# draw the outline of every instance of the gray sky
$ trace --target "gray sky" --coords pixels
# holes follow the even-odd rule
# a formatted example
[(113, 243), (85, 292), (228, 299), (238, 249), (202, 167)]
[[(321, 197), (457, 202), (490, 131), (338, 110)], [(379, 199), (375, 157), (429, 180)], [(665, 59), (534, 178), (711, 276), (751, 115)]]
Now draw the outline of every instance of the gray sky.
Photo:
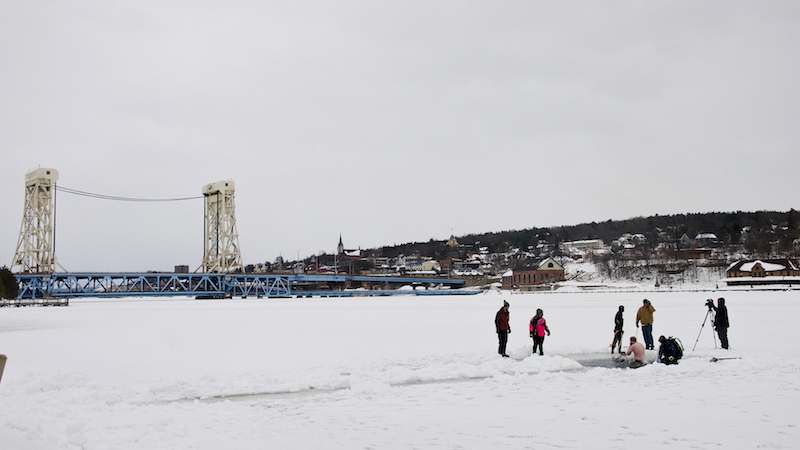
[[(58, 169), (63, 187), (116, 196), (159, 198), (199, 196), (202, 185), (231, 178), (236, 184), (236, 215), (243, 259), (246, 264), (334, 251), (341, 232), (346, 246), (366, 248), (466, 234), (690, 212), (797, 209), (800, 120), (800, 3), (793, 1), (745, 2), (653, 1), (649, 2), (427, 1), (338, 2), (204, 1), (0, 1), (0, 131), (2, 202), (0, 265), (12, 262), (24, 205), (24, 174), (38, 166)], [(202, 200), (165, 204), (111, 202), (61, 194), (58, 198), (57, 257), (69, 271), (171, 270), (175, 264), (200, 265), (203, 242)]]

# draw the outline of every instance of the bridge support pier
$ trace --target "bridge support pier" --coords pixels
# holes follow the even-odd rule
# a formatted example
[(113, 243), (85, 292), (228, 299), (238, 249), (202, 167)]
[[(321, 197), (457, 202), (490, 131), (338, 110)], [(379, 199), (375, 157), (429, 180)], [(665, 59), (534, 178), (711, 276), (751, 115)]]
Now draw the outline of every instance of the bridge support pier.
[(27, 273), (50, 274), (54, 273), (57, 263), (55, 255), (55, 190), (58, 177), (58, 171), (54, 169), (40, 168), (26, 174), (25, 187), (25, 203), (21, 228), (18, 242), (12, 265), (12, 270), (18, 273)]
[(243, 273), (244, 271), (239, 248), (238, 235), (236, 227), (234, 198), (235, 190), (235, 185), (233, 181), (221, 181), (205, 185), (202, 189), (205, 203), (204, 226), (204, 257), (201, 265), (196, 272), (209, 273)]

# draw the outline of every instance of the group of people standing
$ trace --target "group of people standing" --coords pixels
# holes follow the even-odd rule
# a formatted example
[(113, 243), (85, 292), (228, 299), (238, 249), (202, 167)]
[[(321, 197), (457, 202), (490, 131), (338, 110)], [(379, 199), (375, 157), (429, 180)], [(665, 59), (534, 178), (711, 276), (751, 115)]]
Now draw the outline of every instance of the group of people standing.
[[(535, 315), (530, 321), (530, 336), (533, 340), (533, 355), (538, 351), (540, 355), (543, 355), (543, 344), (545, 335), (550, 335), (550, 331), (547, 325), (546, 319), (544, 318), (542, 309), (537, 309)], [(496, 313), (495, 323), (499, 341), (498, 353), (504, 357), (508, 357), (506, 350), (508, 335), (511, 331), (509, 323), (510, 314), (509, 311), (509, 303), (504, 300), (504, 306)]]
[[(648, 299), (643, 299), (643, 305), (638, 309), (636, 317), (636, 327), (641, 326), (645, 344), (639, 343), (635, 336), (630, 336), (630, 343), (626, 355), (634, 354), (634, 363), (644, 364), (645, 350), (655, 350), (652, 332), (655, 308)], [(499, 341), (498, 353), (504, 357), (508, 357), (506, 350), (508, 335), (511, 331), (510, 322), (509, 303), (505, 300), (503, 306), (496, 314), (495, 323)], [(724, 298), (718, 298), (716, 307), (709, 299), (709, 308), (715, 310), (714, 327), (719, 336), (722, 348), (729, 349), (727, 330), (729, 326), (728, 315)], [(533, 355), (538, 351), (543, 356), (543, 344), (545, 335), (551, 335), (541, 308), (537, 309), (536, 314), (530, 321), (530, 336), (533, 340)], [(617, 348), (618, 353), (622, 354), (622, 346), (624, 319), (623, 315), (625, 308), (621, 304), (614, 318), (614, 337), (611, 347), (611, 354)], [(669, 341), (662, 335), (659, 339), (661, 346), (659, 352), (669, 353)]]
[[(641, 326), (645, 342), (642, 350), (649, 349), (654, 349), (654, 343), (652, 335), (652, 327), (654, 320), (653, 314), (656, 310), (648, 299), (644, 299), (642, 308), (641, 306), (637, 312), (636, 321), (636, 327)], [(614, 338), (611, 345), (611, 352), (614, 353), (614, 347), (617, 347), (619, 353), (621, 353), (624, 320), (623, 316), (624, 306), (620, 305), (614, 320), (615, 325), (614, 332)], [(636, 342), (636, 338), (631, 336), (631, 343)], [(630, 355), (630, 347), (628, 353)]]
[[(642, 307), (637, 311), (636, 322), (637, 329), (641, 322), (645, 344), (640, 343), (635, 336), (631, 336), (629, 340), (629, 346), (626, 355), (634, 354), (634, 359), (629, 366), (633, 367), (637, 367), (645, 364), (645, 349), (654, 349), (654, 344), (652, 334), (652, 326), (654, 319), (653, 314), (656, 310), (648, 299), (644, 299)], [(620, 305), (614, 320), (614, 337), (611, 346), (611, 353), (613, 353), (616, 346), (618, 353), (622, 354), (622, 348), (624, 317), (623, 318), (624, 306)]]

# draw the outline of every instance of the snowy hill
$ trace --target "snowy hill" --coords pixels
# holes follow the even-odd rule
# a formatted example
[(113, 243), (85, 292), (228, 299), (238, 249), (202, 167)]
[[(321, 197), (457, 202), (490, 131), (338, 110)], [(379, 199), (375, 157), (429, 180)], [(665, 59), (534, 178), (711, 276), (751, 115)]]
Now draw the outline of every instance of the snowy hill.
[(561, 284), (562, 288), (571, 288), (586, 289), (593, 288), (630, 289), (712, 289), (720, 287), (719, 282), (725, 276), (725, 267), (719, 266), (707, 266), (702, 263), (685, 264), (649, 264), (645, 261), (636, 261), (624, 267), (616, 267), (581, 260), (576, 262), (569, 262), (565, 263), (566, 282)]

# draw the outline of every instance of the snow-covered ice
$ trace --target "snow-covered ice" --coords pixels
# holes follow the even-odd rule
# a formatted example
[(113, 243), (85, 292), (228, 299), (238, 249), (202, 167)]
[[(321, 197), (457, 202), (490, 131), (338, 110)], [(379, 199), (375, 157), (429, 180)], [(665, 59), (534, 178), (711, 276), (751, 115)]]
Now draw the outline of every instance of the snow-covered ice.
[[(198, 300), (190, 299), (76, 299), (64, 308), (0, 308), (0, 352), (9, 357), (0, 387), (0, 449), (258, 449), (275, 448), (374, 449), (607, 448), (797, 448), (800, 443), (800, 358), (792, 345), (799, 340), (800, 292), (711, 292), (503, 294), (494, 292), (473, 296)], [(637, 370), (590, 367), (584, 361), (610, 359), (613, 319), (619, 304), (625, 305), (625, 338), (636, 333), (633, 318), (644, 297), (656, 307), (654, 334), (679, 336), (687, 350), (679, 366), (653, 364)], [(699, 333), (706, 314), (705, 299), (725, 296), (729, 310), (731, 352), (716, 348), (710, 321)], [(511, 303), (510, 359), (498, 357), (493, 318), (505, 298)], [(552, 333), (544, 342), (545, 356), (531, 356), (527, 322), (542, 307)], [(712, 357), (742, 358), (711, 362)]]

